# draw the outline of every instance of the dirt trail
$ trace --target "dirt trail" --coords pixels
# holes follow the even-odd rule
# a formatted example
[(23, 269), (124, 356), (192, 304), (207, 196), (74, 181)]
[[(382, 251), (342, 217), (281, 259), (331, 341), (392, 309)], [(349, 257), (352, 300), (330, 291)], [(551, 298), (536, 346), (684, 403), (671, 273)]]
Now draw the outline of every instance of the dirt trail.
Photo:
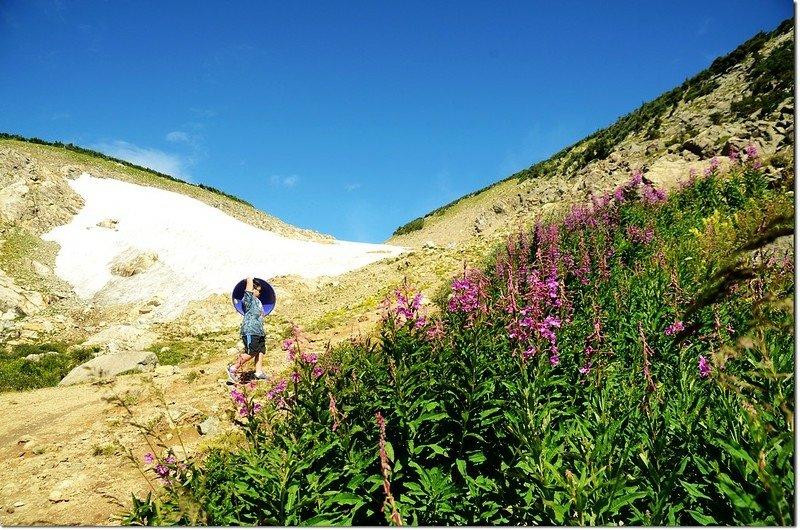
[[(204, 416), (215, 416), (224, 422), (229, 397), (223, 371), (225, 359), (200, 367), (192, 367), (201, 374), (189, 384), (185, 372), (170, 375), (148, 374), (121, 376), (114, 383), (50, 388), (21, 393), (0, 394), (0, 408), (3, 412), (0, 441), (0, 526), (61, 525), (101, 526), (121, 524), (120, 514), (130, 506), (131, 494), (143, 497), (151, 487), (128, 456), (128, 451), (142, 465), (142, 456), (151, 450), (140, 430), (131, 425), (131, 420), (158, 425), (168, 445), (179, 447), (181, 440), (190, 451), (203, 442), (196, 426)], [(112, 402), (115, 395), (128, 404), (134, 418), (120, 405)], [(158, 398), (159, 390), (163, 390), (164, 401)]]

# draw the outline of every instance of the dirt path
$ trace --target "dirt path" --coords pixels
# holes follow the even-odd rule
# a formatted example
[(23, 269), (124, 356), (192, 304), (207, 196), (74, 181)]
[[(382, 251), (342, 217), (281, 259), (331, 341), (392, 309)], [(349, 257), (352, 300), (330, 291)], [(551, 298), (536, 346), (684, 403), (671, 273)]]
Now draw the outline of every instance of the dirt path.
[[(0, 394), (1, 421), (0, 446), (0, 526), (59, 525), (103, 526), (120, 524), (122, 512), (130, 507), (132, 493), (142, 498), (151, 487), (132, 461), (128, 452), (141, 464), (143, 455), (151, 450), (140, 430), (131, 425), (131, 420), (159, 426), (167, 445), (184, 443), (190, 451), (204, 442), (196, 427), (206, 416), (215, 416), (224, 423), (229, 398), (223, 372), (225, 359), (193, 370), (203, 371), (189, 384), (185, 373), (168, 374), (168, 370), (161, 373), (123, 376), (111, 384), (48, 388), (22, 393)], [(113, 400), (115, 395), (127, 404), (134, 417)], [(165, 399), (157, 398), (161, 390)]]

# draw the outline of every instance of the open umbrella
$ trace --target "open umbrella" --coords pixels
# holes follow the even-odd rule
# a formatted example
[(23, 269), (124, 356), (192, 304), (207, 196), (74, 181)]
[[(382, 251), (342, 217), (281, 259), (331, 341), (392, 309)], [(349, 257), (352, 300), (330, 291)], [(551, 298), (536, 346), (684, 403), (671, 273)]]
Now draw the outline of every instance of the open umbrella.
[[(274, 309), (276, 302), (276, 295), (272, 286), (267, 282), (260, 278), (253, 278), (261, 283), (262, 288), (258, 298), (262, 302), (263, 306), (264, 315), (268, 314)], [(233, 306), (240, 314), (244, 314), (244, 310), (242, 306), (242, 298), (244, 297), (246, 285), (246, 279), (241, 279), (233, 289), (231, 297)]]

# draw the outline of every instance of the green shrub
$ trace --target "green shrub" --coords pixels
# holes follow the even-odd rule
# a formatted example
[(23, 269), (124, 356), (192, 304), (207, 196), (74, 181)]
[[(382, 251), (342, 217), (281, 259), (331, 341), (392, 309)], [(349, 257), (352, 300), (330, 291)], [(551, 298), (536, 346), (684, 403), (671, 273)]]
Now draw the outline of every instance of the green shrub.
[[(20, 344), (7, 347), (0, 351), (0, 392), (19, 391), (55, 386), (74, 368), (92, 359), (98, 348), (71, 348), (67, 345), (62, 343), (45, 343), (43, 344)], [(43, 356), (38, 360), (29, 360), (24, 357), (38, 354)]]

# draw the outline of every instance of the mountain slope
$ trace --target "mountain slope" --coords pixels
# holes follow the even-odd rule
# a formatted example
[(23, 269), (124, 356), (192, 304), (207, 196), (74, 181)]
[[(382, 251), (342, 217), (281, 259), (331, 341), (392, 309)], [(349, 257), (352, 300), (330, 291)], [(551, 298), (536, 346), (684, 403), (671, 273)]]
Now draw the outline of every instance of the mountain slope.
[[(78, 298), (71, 283), (57, 276), (58, 243), (40, 237), (73, 220), (87, 202), (69, 185), (83, 173), (180, 193), (218, 209), (231, 217), (300, 242), (333, 242), (330, 238), (290, 226), (231, 197), (125, 165), (61, 147), (4, 138), (0, 140), (0, 302), (0, 338), (6, 345), (62, 341), (75, 345), (107, 333), (118, 333), (100, 345), (108, 350), (133, 348), (132, 344), (159, 353), (162, 365), (155, 372), (122, 376), (111, 382), (0, 394), (0, 406), (6, 413), (0, 423), (0, 458), (15, 465), (0, 466), (0, 525), (75, 524), (103, 525), (117, 523), (114, 512), (130, 505), (130, 492), (145, 493), (149, 485), (125, 457), (129, 453), (138, 461), (150, 449), (131, 420), (151, 427), (169, 439), (170, 446), (199, 452), (210, 443), (225, 443), (232, 425), (225, 413), (230, 402), (222, 370), (236, 352), (238, 317), (225, 293), (193, 301), (175, 318), (153, 319), (149, 304)], [(715, 156), (724, 167), (730, 147), (741, 150), (752, 144), (757, 148), (771, 178), (786, 184), (794, 177), (794, 96), (767, 99), (762, 91), (766, 66), (780, 59), (794, 38), (788, 26), (772, 35), (760, 37), (721, 60), (711, 69), (606, 129), (505, 180), (426, 215), (420, 229), (393, 236), (388, 243), (411, 250), (341, 274), (313, 278), (283, 274), (270, 279), (278, 292), (278, 306), (265, 325), (269, 336), (267, 369), (274, 374), (285, 367), (285, 355), (278, 345), (294, 322), (309, 334), (313, 347), (323, 352), (326, 342), (372, 333), (382, 297), (406, 277), (429, 297), (437, 296), (445, 283), (467, 264), (480, 265), (506, 236), (520, 231), (541, 216), (555, 215), (618, 186), (637, 170), (658, 187), (671, 188), (693, 170), (701, 173)], [(224, 426), (214, 435), (200, 436), (197, 426), (207, 418), (219, 418)], [(756, 109), (748, 95), (760, 93)], [(786, 96), (783, 87), (773, 93)]]
[(789, 178), (794, 172), (794, 20), (787, 20), (769, 34), (760, 33), (682, 85), (639, 108), (610, 126), (534, 165), (500, 182), (461, 198), (399, 228), (388, 243), (411, 247), (429, 241), (440, 246), (468, 244), (475, 238), (500, 238), (565, 204), (582, 203), (591, 196), (608, 192), (627, 180), (635, 170), (641, 170), (645, 178), (660, 187), (672, 188), (679, 178), (686, 178), (690, 171), (701, 171), (714, 156), (724, 163), (731, 149), (741, 151), (752, 143), (771, 166), (771, 178)]

